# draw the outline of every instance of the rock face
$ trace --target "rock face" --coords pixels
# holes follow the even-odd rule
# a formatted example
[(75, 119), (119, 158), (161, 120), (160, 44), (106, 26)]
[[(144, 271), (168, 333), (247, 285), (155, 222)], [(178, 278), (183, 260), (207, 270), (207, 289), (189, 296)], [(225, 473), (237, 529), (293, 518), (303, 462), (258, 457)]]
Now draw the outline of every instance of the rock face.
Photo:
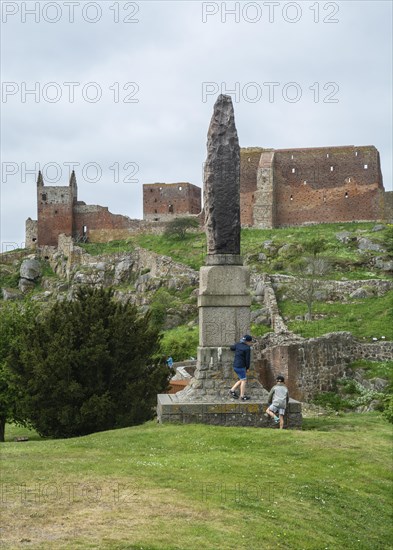
[(209, 126), (207, 146), (207, 158), (204, 173), (204, 193), (205, 225), (207, 233), (208, 255), (227, 254), (240, 255), (240, 151), (231, 96), (220, 95), (215, 103), (213, 115)]
[(33, 281), (37, 279), (41, 274), (41, 267), (39, 262), (35, 259), (27, 259), (22, 262), (20, 269), (20, 277), (28, 280)]

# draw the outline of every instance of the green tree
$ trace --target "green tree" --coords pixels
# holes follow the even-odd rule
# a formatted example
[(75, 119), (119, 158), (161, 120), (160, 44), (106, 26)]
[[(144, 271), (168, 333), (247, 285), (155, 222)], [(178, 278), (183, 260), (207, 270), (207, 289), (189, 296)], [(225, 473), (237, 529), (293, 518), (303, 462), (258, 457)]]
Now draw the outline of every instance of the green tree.
[(180, 217), (174, 219), (168, 223), (164, 234), (168, 237), (177, 238), (180, 240), (184, 240), (189, 229), (194, 229), (200, 226), (199, 219), (192, 217)]
[(10, 371), (7, 366), (7, 360), (11, 352), (12, 348), (23, 334), (33, 323), (38, 312), (37, 307), (30, 303), (7, 302), (1, 303), (0, 309), (1, 320), (0, 325), (0, 442), (4, 441), (6, 422), (15, 421), (13, 422), (23, 423), (23, 418), (17, 414), (17, 405), (22, 389), (18, 387)]
[(129, 303), (122, 304), (113, 300), (113, 290), (80, 288), (74, 301), (55, 303), (44, 317), (26, 332), (11, 356), (9, 364), (18, 381), (25, 389), (23, 397), (19, 401), (19, 411), (42, 436), (69, 437), (141, 423), (153, 417), (157, 393), (165, 391), (168, 385), (168, 370), (151, 359), (159, 347), (159, 331), (151, 326), (148, 315), (140, 316), (135, 306)]

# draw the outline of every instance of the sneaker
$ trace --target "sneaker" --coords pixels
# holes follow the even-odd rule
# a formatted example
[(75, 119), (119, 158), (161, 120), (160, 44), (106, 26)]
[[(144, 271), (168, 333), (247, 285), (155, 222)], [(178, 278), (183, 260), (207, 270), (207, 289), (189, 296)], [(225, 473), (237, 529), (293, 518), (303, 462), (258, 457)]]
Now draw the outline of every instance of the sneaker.
[(276, 424), (279, 423), (279, 419), (280, 421), (279, 417), (275, 417), (274, 420), (274, 421)]
[(233, 391), (231, 390), (230, 389), (229, 393), (232, 398), (237, 399), (240, 397)]
[(240, 400), (245, 401), (250, 400), (250, 397), (248, 396), (244, 396), (240, 398), (242, 399)]

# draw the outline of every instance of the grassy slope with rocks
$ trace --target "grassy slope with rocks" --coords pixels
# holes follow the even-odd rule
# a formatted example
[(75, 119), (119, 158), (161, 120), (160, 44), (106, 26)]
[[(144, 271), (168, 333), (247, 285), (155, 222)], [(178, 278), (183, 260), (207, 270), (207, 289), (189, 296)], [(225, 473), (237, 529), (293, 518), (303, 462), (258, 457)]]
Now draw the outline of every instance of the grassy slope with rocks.
[[(243, 229), (241, 235), (241, 250), (247, 264), (254, 273), (262, 273), (294, 275), (296, 271), (293, 267), (303, 255), (306, 244), (314, 239), (323, 239), (327, 245), (321, 256), (330, 259), (333, 269), (327, 278), (335, 280), (363, 280), (366, 287), (369, 279), (391, 279), (391, 273), (376, 266), (393, 260), (393, 226), (386, 226), (375, 232), (375, 223), (341, 223), (267, 230), (255, 229)], [(315, 337), (333, 331), (347, 330), (360, 338), (384, 337), (393, 340), (393, 292), (381, 297), (370, 296), (366, 298), (332, 303), (321, 301), (315, 303), (315, 319), (309, 323), (295, 318), (306, 313), (305, 304), (286, 299), (280, 301), (279, 305), (282, 315), (287, 318), (289, 328), (305, 337)], [(204, 233), (190, 232), (182, 240), (154, 234), (140, 234), (123, 241), (83, 244), (85, 251), (100, 258), (111, 258), (132, 252), (138, 246), (166, 256), (197, 270), (205, 262), (206, 242)], [(174, 342), (178, 334), (184, 340), (185, 327), (175, 327), (179, 323), (191, 323), (196, 314), (195, 297), (190, 301), (193, 289), (189, 288), (184, 291), (169, 290), (165, 297), (173, 314), (164, 329), (172, 329), (165, 340)], [(19, 251), (7, 255), (7, 263), (0, 258), (0, 286), (15, 289), (18, 283), (18, 272), (23, 252)], [(46, 262), (43, 268), (43, 277), (32, 293), (38, 295), (41, 291), (56, 282), (56, 277)], [(374, 244), (383, 246), (384, 251), (359, 250), (359, 239), (367, 239)], [(253, 324), (252, 329), (255, 335), (261, 336), (270, 330), (269, 326)], [(154, 288), (150, 296), (158, 317), (162, 314), (159, 297), (154, 301)], [(120, 291), (135, 292), (134, 280), (131, 284), (124, 283), (118, 287)], [(191, 346), (187, 346), (185, 357), (176, 357), (182, 360), (193, 354)], [(182, 316), (176, 315), (181, 303), (186, 307)], [(196, 343), (195, 329), (190, 342)], [(347, 237), (340, 240), (336, 237), (342, 233)], [(170, 348), (166, 344), (165, 351)]]

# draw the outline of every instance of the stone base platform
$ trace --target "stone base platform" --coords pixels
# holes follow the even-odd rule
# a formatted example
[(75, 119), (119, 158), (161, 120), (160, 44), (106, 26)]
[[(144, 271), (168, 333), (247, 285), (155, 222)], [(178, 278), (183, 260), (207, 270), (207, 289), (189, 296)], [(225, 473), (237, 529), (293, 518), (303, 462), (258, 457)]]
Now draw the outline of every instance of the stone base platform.
[[(157, 411), (158, 421), (162, 423), (179, 423), (183, 424), (194, 423), (199, 423), (212, 425), (240, 427), (278, 428), (279, 426), (270, 418), (263, 416), (268, 405), (266, 401), (259, 400), (243, 402), (228, 398), (228, 402), (182, 402), (177, 398), (176, 394), (158, 394), (158, 400)], [(284, 425), (285, 429), (301, 429), (302, 425), (301, 403), (290, 398)]]

